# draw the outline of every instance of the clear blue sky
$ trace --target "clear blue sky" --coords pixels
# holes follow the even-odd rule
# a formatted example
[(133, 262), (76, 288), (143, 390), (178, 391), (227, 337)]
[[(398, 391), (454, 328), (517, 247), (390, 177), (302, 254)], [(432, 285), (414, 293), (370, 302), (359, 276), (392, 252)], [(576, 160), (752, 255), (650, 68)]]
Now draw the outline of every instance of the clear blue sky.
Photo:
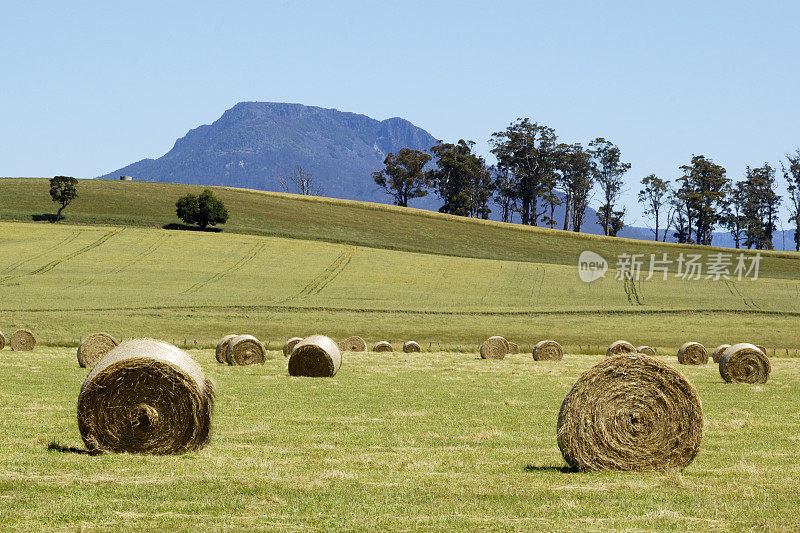
[(746, 165), (777, 164), (783, 154), (800, 145), (800, 3), (736, 1), (676, 2), (421, 2), (128, 2), (30, 2), (3, 2), (0, 8), (0, 176), (96, 176), (145, 157), (159, 157), (192, 127), (211, 122), (240, 100), (294, 102), (362, 113), (380, 119), (400, 115), (445, 140), (474, 139), (481, 154), (488, 155), (488, 137), (521, 115), (552, 126), (564, 141), (585, 142), (600, 135), (620, 145), (624, 158), (632, 163), (626, 201), (634, 202), (639, 178), (651, 173), (672, 179), (695, 152), (713, 158), (738, 180)]

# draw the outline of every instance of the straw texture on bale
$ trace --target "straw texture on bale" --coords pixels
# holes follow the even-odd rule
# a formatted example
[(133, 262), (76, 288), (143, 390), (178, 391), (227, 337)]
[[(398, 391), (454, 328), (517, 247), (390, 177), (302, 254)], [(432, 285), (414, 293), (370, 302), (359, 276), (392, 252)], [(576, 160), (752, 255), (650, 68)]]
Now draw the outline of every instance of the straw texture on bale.
[(720, 357), (719, 362), (719, 373), (726, 382), (757, 383), (767, 383), (771, 370), (771, 364), (764, 352), (754, 345), (746, 343), (739, 343), (726, 349)]
[(765, 355), (767, 354), (766, 349), (763, 345), (755, 345), (758, 349), (762, 351)]
[(291, 353), (295, 345), (303, 339), (299, 337), (292, 337), (286, 341), (283, 347), (283, 353), (284, 357), (288, 357)]
[(636, 353), (636, 348), (630, 343), (623, 340), (619, 340), (612, 343), (607, 350), (607, 357), (622, 354), (629, 354)]
[(713, 362), (718, 363), (721, 356), (724, 351), (732, 345), (728, 344), (723, 344), (716, 347), (713, 352), (712, 355)]
[(5, 337), (1, 331), (0, 334), (0, 350), (1, 350), (5, 347), (6, 341)]
[(24, 329), (20, 329), (11, 334), (10, 343), (11, 349), (15, 351), (29, 351), (33, 350), (36, 344), (36, 339), (34, 335), (31, 331)]
[(123, 452), (147, 454), (176, 454), (201, 448), (209, 440), (214, 402), (214, 385), (204, 374), (201, 368), (187, 353), (172, 345), (151, 339), (135, 339), (121, 343), (94, 367), (83, 384), (78, 398), (77, 415), (80, 435), (91, 452)]
[(266, 350), (263, 344), (255, 337), (251, 335), (238, 335), (229, 341), (226, 354), (226, 361), (229, 365), (238, 366), (254, 365), (259, 364), (264, 365), (266, 358)]
[(227, 362), (227, 349), (229, 344), (232, 339), (238, 336), (238, 334), (230, 334), (223, 337), (219, 342), (216, 347), (216, 359), (219, 363), (226, 364)]
[(321, 335), (313, 335), (304, 339), (296, 345), (292, 351), (288, 364), (288, 371), (291, 376), (320, 377), (333, 377), (338, 371), (342, 363), (342, 356), (337, 344), (328, 337)]
[(510, 351), (510, 344), (508, 340), (501, 336), (492, 336), (488, 338), (491, 339), (500, 339), (505, 346), (506, 348), (506, 353), (507, 355)]
[(520, 348), (518, 344), (510, 341), (508, 341), (509, 347), (509, 354), (519, 354), (520, 352)]
[(81, 343), (77, 352), (77, 358), (80, 367), (92, 368), (108, 353), (119, 344), (117, 340), (109, 334), (105, 333), (94, 333), (85, 338)]
[(358, 336), (351, 336), (338, 344), (340, 351), (357, 352), (367, 352), (367, 345), (364, 339)]
[(608, 358), (583, 373), (564, 399), (559, 413), (557, 427), (557, 442), (564, 458), (571, 467), (581, 471), (599, 471), (610, 470), (645, 471), (682, 469), (689, 465), (698, 453), (702, 436), (703, 416), (700, 398), (693, 386), (678, 372), (659, 360), (642, 354), (624, 354)]
[(656, 352), (654, 348), (644, 345), (646, 346), (641, 346), (637, 347), (636, 352), (639, 353), (650, 356), (655, 356)]
[(416, 353), (421, 352), (421, 347), (417, 342), (413, 341), (406, 341), (403, 345), (403, 353)]
[(393, 352), (394, 350), (392, 344), (387, 341), (378, 341), (373, 347), (372, 352)]
[(508, 352), (508, 342), (503, 338), (496, 335), (485, 340), (480, 347), (480, 356), (484, 359), (503, 359)]
[(533, 359), (537, 361), (551, 360), (558, 361), (563, 358), (563, 350), (561, 346), (558, 342), (551, 340), (543, 340), (536, 344), (533, 351)]
[(708, 363), (708, 353), (705, 347), (701, 344), (697, 342), (687, 342), (681, 346), (678, 352), (678, 361), (680, 364), (691, 365), (704, 365)]

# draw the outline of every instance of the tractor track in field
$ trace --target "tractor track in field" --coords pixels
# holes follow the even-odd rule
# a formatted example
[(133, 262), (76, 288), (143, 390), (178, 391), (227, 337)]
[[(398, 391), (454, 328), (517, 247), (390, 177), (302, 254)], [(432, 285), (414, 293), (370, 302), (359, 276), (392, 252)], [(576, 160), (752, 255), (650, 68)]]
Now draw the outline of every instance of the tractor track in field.
[[(108, 271), (106, 275), (117, 275), (126, 270), (133, 265), (138, 263), (142, 260), (149, 256), (169, 239), (170, 235), (166, 234), (158, 236), (142, 254), (134, 257), (131, 261), (121, 263)], [(88, 286), (97, 279), (97, 276), (92, 276), (85, 278), (75, 285), (73, 288), (78, 288)]]
[(46, 273), (52, 270), (63, 263), (73, 259), (97, 248), (113, 237), (124, 231), (124, 227), (109, 231), (98, 239), (80, 249), (65, 255), (42, 266), (26, 274), (13, 275), (0, 278), (0, 285), (11, 279), (27, 276), (34, 276)]
[(254, 245), (235, 263), (229, 267), (220, 271), (206, 279), (195, 284), (182, 292), (187, 293), (196, 292), (209, 284), (219, 281), (228, 275), (237, 271), (256, 258), (264, 249), (267, 245), (266, 241)]
[(69, 244), (75, 240), (81, 234), (81, 230), (74, 230), (65, 238), (61, 241), (49, 247), (42, 250), (30, 257), (18, 261), (8, 266), (0, 272), (0, 274), (6, 274), (11, 272), (31, 261), (39, 258), (51, 252)]
[(341, 274), (349, 264), (356, 250), (356, 247), (348, 247), (330, 264), (317, 276), (304, 286), (298, 294), (283, 301), (317, 294), (321, 291)]

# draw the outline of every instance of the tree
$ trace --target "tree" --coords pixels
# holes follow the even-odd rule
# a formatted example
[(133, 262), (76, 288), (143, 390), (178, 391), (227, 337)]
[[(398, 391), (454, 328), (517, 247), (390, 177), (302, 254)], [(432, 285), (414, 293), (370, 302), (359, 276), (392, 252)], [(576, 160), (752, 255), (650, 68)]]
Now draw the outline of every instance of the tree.
[(492, 178), (483, 158), (471, 152), (475, 142), (462, 140), (456, 144), (440, 143), (430, 149), (436, 159), (437, 168), (426, 173), (429, 184), (443, 201), (443, 205), (439, 210), (440, 212), (463, 216), (487, 219), (490, 212), (488, 205), (493, 189)]
[(752, 169), (747, 167), (743, 186), (745, 195), (742, 210), (745, 226), (745, 240), (744, 245), (749, 248), (764, 249), (773, 249), (772, 236), (776, 229), (777, 210), (782, 198), (775, 191), (775, 170), (766, 162), (764, 166)]
[(556, 150), (556, 135), (553, 129), (533, 122), (528, 118), (519, 118), (503, 131), (494, 133), (490, 142), (493, 146), (492, 153), (497, 157), (498, 167), (509, 171), (514, 177), (515, 197), (519, 200), (522, 220), (522, 224), (537, 225), (539, 218), (538, 201), (551, 191), (555, 184)]
[(316, 184), (311, 173), (305, 170), (302, 166), (298, 165), (293, 172), (286, 176), (279, 177), (279, 180), (282, 190), (287, 193), (291, 192), (290, 188), (293, 188), (296, 193), (302, 195), (309, 195), (320, 196), (324, 194), (324, 188)]
[(685, 205), (690, 237), (694, 226), (695, 240), (698, 244), (707, 245), (711, 244), (713, 230), (722, 220), (726, 203), (726, 192), (730, 183), (727, 177), (725, 168), (716, 164), (711, 160), (702, 155), (692, 156), (691, 164), (679, 167), (685, 173), (679, 179), (681, 186), (679, 193)]
[(61, 220), (63, 210), (78, 196), (77, 187), (77, 179), (65, 176), (56, 176), (50, 179), (50, 194), (52, 201), (60, 205), (55, 217), (55, 221)]
[(669, 201), (671, 213), (668, 222), (668, 227), (672, 225), (675, 229), (673, 236), (678, 243), (691, 243), (691, 221), (690, 216), (691, 212), (686, 201), (686, 194), (683, 186), (677, 190), (671, 190), (669, 196)]
[(395, 205), (407, 207), (410, 199), (423, 197), (427, 195), (427, 180), (423, 168), (431, 160), (431, 156), (424, 152), (403, 147), (396, 155), (389, 153), (384, 160), (385, 169), (372, 174), (374, 181), (393, 197)]
[(645, 207), (644, 212), (645, 216), (653, 220), (654, 226), (655, 241), (659, 241), (659, 225), (664, 205), (666, 203), (669, 192), (669, 182), (652, 174), (640, 180), (644, 188), (639, 192), (638, 199)]
[(205, 228), (210, 225), (223, 224), (228, 220), (228, 211), (223, 202), (215, 197), (210, 189), (206, 189), (198, 196), (190, 194), (179, 199), (176, 203), (176, 214), (185, 224), (196, 225)]
[(557, 165), (558, 175), (556, 180), (558, 188), (563, 192), (565, 209), (563, 229), (567, 230), (572, 229), (577, 232), (581, 230), (585, 212), (589, 202), (591, 190), (593, 186), (596, 169), (592, 156), (579, 144), (567, 145), (563, 144), (559, 146), (557, 157)]
[(744, 238), (746, 221), (743, 210), (746, 199), (745, 182), (738, 182), (733, 186), (729, 186), (726, 214), (723, 217), (723, 224), (730, 232), (734, 240), (735, 248), (739, 249)]
[(795, 153), (786, 155), (788, 166), (781, 162), (782, 173), (787, 183), (787, 187), (789, 194), (789, 202), (790, 216), (789, 221), (795, 226), (794, 239), (796, 251), (800, 251), (800, 148), (798, 148)]
[(493, 182), (493, 187), (495, 192), (494, 201), (501, 207), (501, 216), (503, 222), (513, 222), (513, 214), (516, 208), (515, 186), (513, 176), (507, 168), (493, 166), (488, 169), (494, 177)]
[(630, 169), (631, 165), (621, 161), (621, 152), (614, 144), (602, 138), (598, 138), (589, 143), (591, 153), (596, 165), (596, 180), (604, 196), (604, 203), (598, 211), (598, 222), (602, 225), (605, 235), (611, 236), (615, 224), (620, 226), (614, 232), (615, 235), (621, 228), (623, 211), (614, 211), (614, 205), (622, 191), (622, 176)]

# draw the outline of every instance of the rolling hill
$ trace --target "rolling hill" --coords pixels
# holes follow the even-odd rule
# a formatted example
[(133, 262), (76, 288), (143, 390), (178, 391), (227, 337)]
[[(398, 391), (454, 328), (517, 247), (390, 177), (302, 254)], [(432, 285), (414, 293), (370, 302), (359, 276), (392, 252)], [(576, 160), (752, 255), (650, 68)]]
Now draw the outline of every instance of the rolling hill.
[[(74, 344), (81, 335), (104, 329), (121, 336), (148, 335), (209, 345), (229, 331), (251, 331), (270, 341), (273, 349), (287, 337), (321, 331), (337, 338), (357, 332), (371, 340), (415, 338), (428, 347), (473, 349), (482, 338), (500, 331), (527, 346), (544, 337), (553, 337), (576, 349), (598, 348), (620, 337), (670, 349), (688, 339), (698, 340), (710, 346), (734, 339), (753, 339), (776, 349), (800, 348), (794, 329), (800, 310), (800, 258), (796, 253), (763, 253), (758, 279), (684, 279), (676, 277), (677, 257), (697, 254), (702, 264), (729, 250), (608, 238), (462, 218), (391, 206), (227, 188), (214, 189), (231, 210), (231, 220), (220, 233), (174, 230), (174, 200), (199, 186), (92, 180), (79, 182), (80, 195), (61, 224), (33, 222), (52, 210), (45, 180), (0, 180), (0, 313), (0, 330), (25, 325), (41, 332), (46, 343)], [(665, 281), (660, 274), (635, 283), (614, 279), (619, 254), (668, 255), (674, 262)], [(589, 284), (578, 279), (577, 258), (585, 250), (596, 252), (610, 263), (605, 277)]]

